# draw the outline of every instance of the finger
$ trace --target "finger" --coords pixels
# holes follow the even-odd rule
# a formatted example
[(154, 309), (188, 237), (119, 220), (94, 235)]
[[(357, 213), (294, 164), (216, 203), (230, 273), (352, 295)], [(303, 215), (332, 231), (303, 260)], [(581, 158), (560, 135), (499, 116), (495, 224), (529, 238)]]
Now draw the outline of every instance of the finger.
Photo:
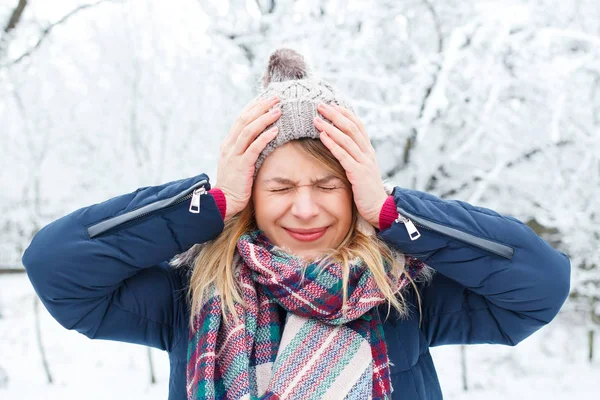
[(358, 127), (362, 137), (369, 145), (372, 148), (371, 142), (365, 127), (361, 120), (353, 113), (349, 110), (342, 106), (334, 104), (333, 108), (337, 110), (341, 113), (347, 118), (354, 122)]
[(268, 99), (260, 98), (255, 98), (244, 107), (240, 113), (241, 114), (247, 113), (248, 112), (252, 109), (256, 107)]
[(230, 134), (224, 142), (223, 146), (233, 146), (236, 142), (240, 134), (245, 127), (267, 112), (281, 100), (276, 96), (275, 96), (267, 99), (258, 99), (248, 104), (239, 115), (232, 127)]
[(260, 135), (257, 139), (252, 142), (244, 154), (248, 157), (248, 161), (251, 165), (255, 164), (260, 154), (264, 149), (268, 143), (276, 137), (278, 132), (278, 127), (274, 126)]
[(243, 128), (235, 144), (235, 154), (243, 154), (255, 139), (260, 134), (270, 125), (276, 122), (276, 121), (281, 115), (281, 108), (275, 108), (270, 111), (260, 116), (248, 125)]
[(276, 96), (267, 99), (263, 99), (258, 101), (254, 104), (250, 106), (244, 111), (240, 113), (232, 129), (233, 137), (235, 141), (243, 128), (254, 121), (262, 115), (269, 111), (269, 109), (275, 105), (281, 100)]
[(368, 140), (365, 139), (358, 125), (348, 118), (338, 110), (327, 104), (321, 103), (318, 107), (319, 112), (328, 119), (343, 132), (352, 137), (362, 151), (368, 151)]
[(320, 139), (323, 143), (340, 163), (344, 169), (347, 173), (351, 173), (356, 170), (357, 163), (355, 159), (343, 148), (338, 144), (329, 136), (327, 132), (321, 131), (320, 135)]
[(315, 125), (319, 131), (325, 131), (328, 135), (335, 143), (346, 151), (355, 161), (360, 162), (364, 161), (365, 153), (360, 149), (358, 145), (353, 139), (353, 138), (343, 132), (336, 127), (328, 123), (319, 117), (315, 117), (314, 122)]
[(268, 98), (263, 98), (257, 99), (249, 104), (245, 109), (240, 112), (240, 116), (242, 117), (247, 114), (251, 117), (257, 113), (263, 113), (267, 111), (276, 104), (280, 101), (279, 97), (275, 95)]

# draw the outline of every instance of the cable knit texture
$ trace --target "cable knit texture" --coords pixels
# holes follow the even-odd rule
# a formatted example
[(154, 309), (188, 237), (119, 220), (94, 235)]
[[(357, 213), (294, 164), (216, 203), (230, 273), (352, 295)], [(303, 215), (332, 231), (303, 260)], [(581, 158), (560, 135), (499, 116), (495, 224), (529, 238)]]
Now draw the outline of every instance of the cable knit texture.
[(282, 82), (272, 82), (259, 94), (259, 98), (266, 99), (276, 95), (281, 99), (280, 103), (275, 106), (281, 108), (282, 112), (281, 117), (273, 124), (266, 128), (267, 130), (274, 126), (280, 128), (276, 138), (271, 141), (260, 154), (255, 165), (255, 176), (268, 154), (272, 153), (276, 148), (294, 139), (307, 138), (319, 139), (319, 132), (312, 120), (318, 115), (327, 121), (322, 115), (318, 114), (317, 107), (319, 103), (334, 104), (340, 105), (348, 109), (353, 110), (349, 104), (331, 84), (321, 80), (308, 78), (297, 80), (289, 80)]

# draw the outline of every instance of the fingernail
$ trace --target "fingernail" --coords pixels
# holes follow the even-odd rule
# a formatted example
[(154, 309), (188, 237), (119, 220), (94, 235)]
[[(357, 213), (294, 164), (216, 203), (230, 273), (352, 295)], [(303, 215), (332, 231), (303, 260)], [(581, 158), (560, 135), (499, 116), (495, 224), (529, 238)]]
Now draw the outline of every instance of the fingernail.
[(275, 114), (279, 114), (281, 111), (281, 109), (279, 108), (273, 108), (271, 111), (271, 113)]
[(315, 122), (319, 123), (323, 123), (324, 122), (320, 117), (316, 116), (315, 118)]
[(318, 106), (319, 108), (324, 109), (328, 109), (328, 105), (327, 105), (324, 103), (320, 103)]

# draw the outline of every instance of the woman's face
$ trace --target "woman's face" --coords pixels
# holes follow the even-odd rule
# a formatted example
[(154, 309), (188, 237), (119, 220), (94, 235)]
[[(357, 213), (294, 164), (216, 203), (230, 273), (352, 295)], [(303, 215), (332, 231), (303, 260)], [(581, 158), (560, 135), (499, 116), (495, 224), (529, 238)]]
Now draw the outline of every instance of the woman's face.
[(276, 246), (288, 249), (295, 254), (307, 260), (324, 252), (327, 248), (336, 248), (344, 239), (352, 224), (352, 191), (341, 179), (335, 177), (333, 173), (303, 152), (297, 143), (289, 142), (278, 148), (266, 158), (257, 175), (253, 187), (253, 199), (257, 225)]

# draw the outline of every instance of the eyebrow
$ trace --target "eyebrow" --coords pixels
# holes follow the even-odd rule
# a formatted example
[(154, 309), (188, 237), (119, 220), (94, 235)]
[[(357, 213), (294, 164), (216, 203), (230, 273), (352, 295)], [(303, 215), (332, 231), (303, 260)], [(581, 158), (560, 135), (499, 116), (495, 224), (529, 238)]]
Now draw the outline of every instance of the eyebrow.
[[(298, 184), (298, 181), (293, 181), (289, 179), (281, 177), (274, 177), (267, 179), (263, 180), (263, 183), (268, 183), (273, 182), (281, 184), (294, 185), (294, 186)], [(317, 179), (311, 179), (311, 184), (315, 185), (316, 184), (322, 184), (327, 183), (333, 180), (339, 180), (338, 176), (332, 175), (328, 175), (324, 177)]]

